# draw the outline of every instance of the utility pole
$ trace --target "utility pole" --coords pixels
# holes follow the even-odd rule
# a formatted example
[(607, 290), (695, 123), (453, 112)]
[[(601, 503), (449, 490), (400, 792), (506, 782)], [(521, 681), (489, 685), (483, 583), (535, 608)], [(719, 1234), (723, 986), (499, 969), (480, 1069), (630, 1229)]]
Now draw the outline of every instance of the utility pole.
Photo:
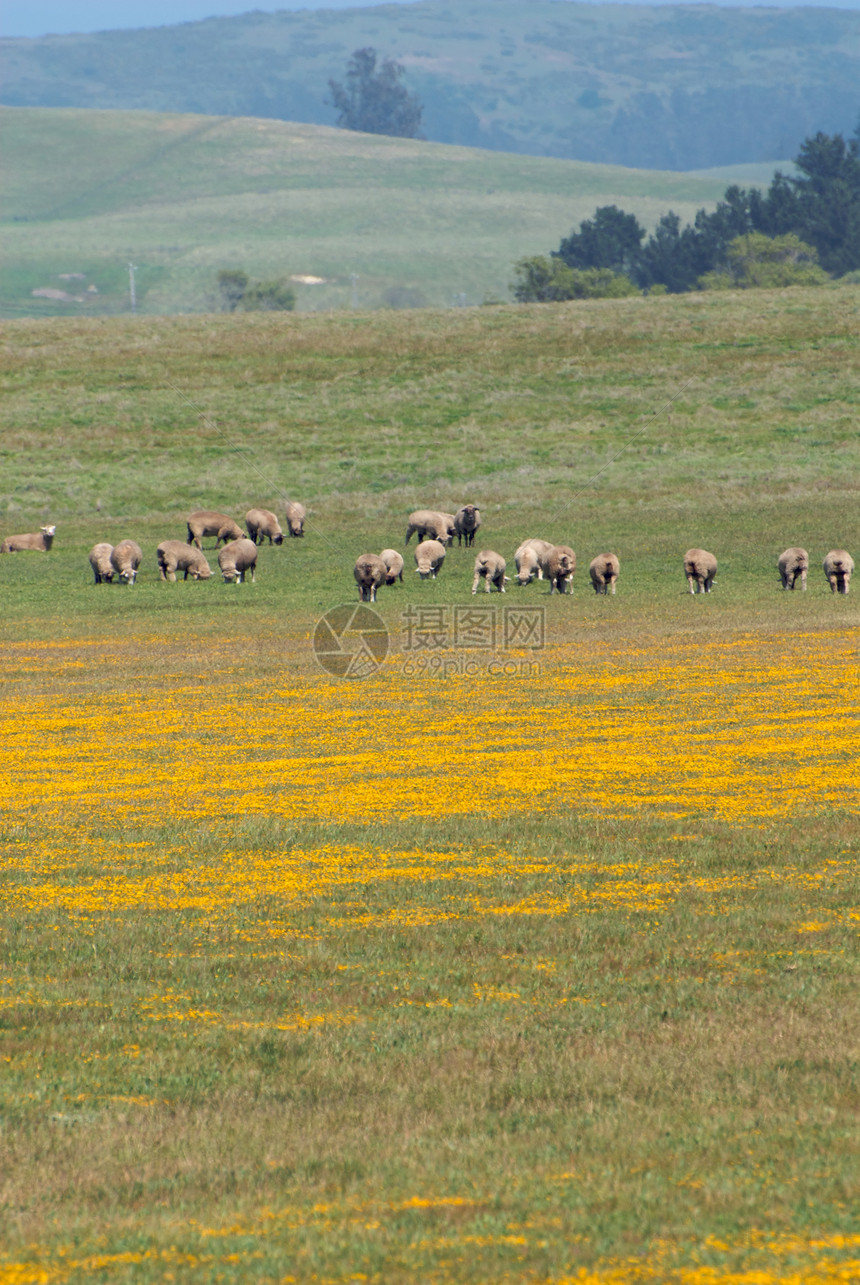
[(358, 307), (357, 284), (358, 278), (357, 273), (353, 272), (350, 274), (352, 294), (352, 308), (354, 311)]
[(135, 275), (136, 266), (131, 262), (128, 263), (129, 273), (129, 282), (131, 309), (132, 313), (136, 313), (136, 300)]

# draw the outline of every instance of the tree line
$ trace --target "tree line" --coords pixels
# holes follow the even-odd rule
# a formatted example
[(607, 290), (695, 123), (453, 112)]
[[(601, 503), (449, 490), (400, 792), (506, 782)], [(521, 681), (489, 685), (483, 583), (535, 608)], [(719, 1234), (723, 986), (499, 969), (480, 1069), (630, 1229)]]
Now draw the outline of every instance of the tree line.
[(805, 139), (794, 162), (798, 173), (789, 176), (777, 171), (767, 191), (731, 185), (713, 212), (700, 208), (692, 224), (682, 226), (680, 217), (671, 210), (661, 218), (650, 238), (634, 216), (613, 205), (599, 208), (549, 254), (521, 259), (515, 266), (514, 297), (523, 302), (623, 295), (640, 291), (679, 293), (696, 289), (814, 284), (860, 269), (860, 122), (851, 139), (819, 132)]

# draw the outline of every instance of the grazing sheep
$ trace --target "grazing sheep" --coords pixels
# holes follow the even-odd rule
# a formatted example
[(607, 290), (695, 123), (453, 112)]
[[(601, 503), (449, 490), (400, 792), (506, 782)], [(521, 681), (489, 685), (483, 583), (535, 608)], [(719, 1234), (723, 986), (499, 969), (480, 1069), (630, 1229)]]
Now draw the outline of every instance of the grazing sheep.
[(114, 547), (105, 542), (94, 545), (89, 554), (89, 561), (93, 571), (95, 584), (106, 583), (112, 583), (114, 572), (114, 568), (111, 562), (111, 555)]
[(257, 559), (257, 546), (249, 539), (243, 537), (232, 541), (224, 546), (218, 554), (218, 563), (225, 583), (244, 583), (246, 574), (250, 572), (251, 581), (255, 582), (255, 571)]
[(694, 548), (687, 551), (684, 557), (684, 569), (689, 585), (689, 591), (692, 595), (698, 592), (710, 592), (717, 570), (717, 558), (711, 553), (698, 548)]
[(274, 544), (279, 545), (283, 543), (283, 533), (276, 515), (271, 511), (265, 509), (255, 508), (246, 512), (245, 519), (249, 538), (256, 544), (262, 545), (267, 537), (270, 545)]
[(196, 511), (190, 515), (187, 521), (187, 543), (195, 545), (198, 549), (202, 549), (202, 538), (215, 535), (216, 539), (215, 547), (232, 540), (245, 538), (244, 534), (236, 523), (229, 516), (213, 511)]
[(550, 542), (537, 538), (532, 538), (523, 542), (516, 551), (514, 556), (517, 569), (516, 581), (521, 585), (526, 585), (536, 578), (543, 579), (543, 573), (540, 563), (540, 557), (553, 547)]
[(481, 524), (480, 510), (474, 504), (467, 504), (459, 509), (454, 517), (454, 527), (460, 546), (464, 538), (467, 547), (473, 545), (476, 532)]
[(573, 550), (568, 546), (551, 546), (547, 552), (540, 556), (540, 565), (545, 578), (550, 582), (550, 596), (554, 592), (562, 593), (573, 593), (571, 581), (576, 569), (576, 556)]
[(485, 588), (485, 592), (490, 594), (492, 584), (501, 593), (505, 592), (505, 583), (509, 578), (505, 575), (506, 565), (505, 559), (495, 551), (489, 550), (481, 550), (476, 559), (474, 569), (474, 578), (471, 592), (475, 596), (480, 581), (483, 577)]
[(285, 505), (285, 510), (289, 531), (290, 537), (303, 537), (304, 533), (303, 528), (304, 522), (306, 515), (306, 510), (304, 506), (298, 502), (288, 501)]
[(354, 575), (359, 591), (359, 597), (361, 601), (376, 602), (376, 590), (387, 582), (388, 569), (382, 557), (372, 554), (360, 555), (354, 566)]
[(0, 546), (0, 553), (13, 553), (21, 551), (47, 551), (51, 549), (56, 529), (56, 525), (43, 525), (38, 533), (34, 533), (9, 536), (5, 538)]
[(615, 595), (617, 579), (620, 571), (620, 563), (618, 557), (610, 552), (596, 556), (589, 565), (589, 571), (595, 592)]
[(850, 580), (854, 569), (854, 560), (844, 549), (832, 550), (826, 555), (823, 565), (824, 571), (832, 591), (847, 595), (849, 591)]
[(445, 546), (438, 540), (432, 539), (424, 541), (417, 546), (415, 550), (416, 571), (422, 579), (431, 578), (435, 579), (444, 561), (446, 554)]
[(799, 576), (801, 584), (801, 589), (805, 592), (809, 562), (809, 557), (807, 551), (800, 547), (790, 547), (783, 552), (777, 561), (783, 590), (789, 589), (794, 590)]
[(119, 575), (120, 580), (130, 585), (135, 582), (137, 572), (142, 559), (142, 552), (137, 543), (129, 539), (125, 539), (112, 549), (110, 560), (115, 572)]
[(454, 516), (437, 511), (425, 510), (418, 510), (411, 513), (409, 517), (405, 540), (407, 546), (413, 532), (417, 533), (417, 538), (419, 542), (429, 538), (450, 546), (455, 533)]
[(212, 571), (202, 552), (184, 542), (176, 540), (167, 540), (158, 545), (157, 555), (160, 577), (163, 581), (176, 582), (178, 570), (184, 572), (183, 579), (187, 580), (190, 575), (193, 580), (205, 580), (212, 577)]
[(379, 555), (386, 567), (386, 585), (393, 585), (398, 578), (402, 584), (403, 578), (404, 559), (399, 552), (393, 549), (383, 549)]

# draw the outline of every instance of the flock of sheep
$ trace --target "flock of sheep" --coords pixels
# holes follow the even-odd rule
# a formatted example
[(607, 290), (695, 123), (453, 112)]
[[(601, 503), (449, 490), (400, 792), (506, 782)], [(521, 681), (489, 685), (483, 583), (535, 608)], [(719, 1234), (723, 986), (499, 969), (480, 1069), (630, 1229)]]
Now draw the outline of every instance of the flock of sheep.
[[(459, 544), (473, 545), (481, 520), (477, 506), (467, 503), (455, 515), (433, 510), (416, 510), (409, 516), (405, 544), (416, 533), (415, 569), (421, 578), (436, 578), (455, 535)], [(576, 569), (576, 555), (570, 546), (556, 545), (537, 537), (523, 541), (514, 554), (517, 584), (525, 585), (538, 578), (549, 582), (551, 594), (572, 592), (572, 579)], [(377, 554), (363, 554), (355, 561), (354, 574), (361, 601), (375, 602), (378, 588), (403, 580), (403, 557), (390, 547)], [(717, 558), (710, 552), (695, 547), (684, 554), (684, 571), (691, 593), (710, 592), (717, 570)], [(492, 549), (480, 550), (474, 563), (473, 596), (483, 580), (485, 592), (505, 592), (507, 560)], [(783, 589), (795, 589), (797, 582), (805, 590), (810, 557), (804, 548), (790, 547), (779, 558), (778, 565)], [(620, 568), (619, 558), (613, 553), (600, 553), (589, 564), (589, 575), (596, 594), (615, 594)], [(846, 550), (831, 550), (822, 564), (832, 591), (847, 594), (855, 563)]]
[[(242, 583), (247, 575), (254, 581), (258, 544), (283, 544), (284, 533), (274, 512), (254, 507), (245, 514), (246, 534), (230, 516), (213, 511), (196, 511), (187, 518), (187, 541), (165, 540), (156, 548), (160, 579), (175, 582), (180, 571), (185, 579), (209, 580), (213, 573), (202, 551), (203, 537), (215, 537), (219, 569), (225, 583)], [(405, 544), (416, 534), (415, 569), (422, 579), (436, 578), (454, 538), (471, 548), (482, 520), (477, 505), (465, 504), (455, 515), (433, 510), (417, 510), (409, 515)], [(517, 584), (526, 585), (535, 579), (549, 581), (550, 593), (572, 593), (572, 579), (576, 569), (576, 556), (572, 548), (532, 537), (522, 542), (514, 554)], [(127, 539), (114, 546), (102, 541), (88, 553), (95, 583), (134, 583), (143, 555), (137, 542)], [(396, 549), (388, 548), (377, 554), (362, 554), (353, 569), (361, 601), (375, 602), (378, 588), (403, 580), (404, 558)], [(718, 568), (714, 554), (695, 547), (684, 555), (684, 571), (691, 593), (710, 592)], [(472, 595), (483, 581), (485, 592), (505, 592), (507, 563), (499, 553), (485, 548), (475, 558)], [(805, 549), (796, 546), (786, 549), (777, 562), (783, 589), (806, 588), (810, 557)], [(588, 565), (594, 592), (614, 595), (621, 565), (615, 553), (600, 553)], [(846, 550), (836, 549), (826, 555), (823, 566), (831, 591), (847, 595), (855, 563)], [(5, 537), (0, 546), (0, 554), (30, 550), (47, 552), (52, 545), (57, 526), (45, 525), (36, 533)], [(286, 503), (287, 534), (302, 538), (306, 511), (300, 503)]]

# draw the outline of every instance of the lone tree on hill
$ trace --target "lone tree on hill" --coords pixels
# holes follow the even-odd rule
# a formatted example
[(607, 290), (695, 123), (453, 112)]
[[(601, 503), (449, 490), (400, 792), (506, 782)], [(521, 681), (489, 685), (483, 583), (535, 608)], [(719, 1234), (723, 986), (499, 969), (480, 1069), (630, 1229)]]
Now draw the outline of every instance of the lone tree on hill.
[(377, 51), (370, 46), (354, 51), (347, 65), (346, 86), (330, 78), (329, 83), (333, 104), (339, 114), (336, 122), (339, 127), (351, 130), (407, 138), (419, 138), (423, 105), (399, 82), (405, 71), (401, 65), (388, 58), (383, 59), (377, 70)]

